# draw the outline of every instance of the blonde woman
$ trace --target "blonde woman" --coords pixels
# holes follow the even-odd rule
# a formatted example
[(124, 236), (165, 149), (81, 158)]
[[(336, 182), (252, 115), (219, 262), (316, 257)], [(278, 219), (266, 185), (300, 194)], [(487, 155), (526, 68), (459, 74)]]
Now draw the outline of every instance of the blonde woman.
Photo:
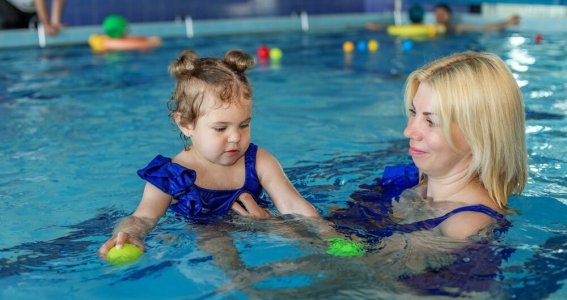
[(436, 227), (444, 236), (456, 239), (465, 239), (477, 234), (495, 221), (501, 220), (506, 209), (508, 196), (522, 192), (527, 179), (527, 158), (525, 140), (524, 109), (518, 85), (503, 61), (495, 55), (487, 53), (463, 52), (437, 60), (413, 72), (406, 82), (405, 104), (409, 117), (404, 133), (409, 140), (409, 153), (420, 172), (419, 192), (432, 208), (447, 211), (443, 218), (431, 223), (429, 227)]
[[(406, 84), (405, 103), (408, 114), (408, 122), (403, 134), (409, 139), (409, 152), (415, 165), (402, 168), (392, 168), (390, 174), (386, 169), (382, 181), (381, 196), (371, 197), (373, 202), (399, 195), (399, 201), (392, 201), (392, 213), (397, 224), (390, 226), (381, 226), (371, 233), (377, 237), (386, 237), (396, 234), (416, 233), (409, 236), (437, 236), (454, 241), (461, 241), (489, 236), (494, 228), (506, 223), (504, 216), (509, 195), (521, 193), (527, 180), (527, 157), (525, 141), (524, 109), (520, 91), (510, 71), (500, 58), (489, 53), (465, 52), (439, 59), (415, 71), (409, 76)], [(382, 222), (382, 218), (389, 218), (389, 208), (386, 204), (384, 209), (372, 215), (375, 219), (366, 221), (371, 223)], [(346, 208), (333, 212), (329, 218), (336, 223), (343, 223), (335, 216), (343, 214), (350, 215), (352, 208)], [(411, 174), (416, 173), (415, 166), (419, 169), (419, 179)], [(367, 222), (359, 219), (359, 223)]]

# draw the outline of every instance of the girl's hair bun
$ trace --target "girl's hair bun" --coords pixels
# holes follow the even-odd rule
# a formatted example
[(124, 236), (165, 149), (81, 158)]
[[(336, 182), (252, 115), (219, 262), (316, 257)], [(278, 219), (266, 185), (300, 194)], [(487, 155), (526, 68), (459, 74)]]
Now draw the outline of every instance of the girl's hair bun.
[(197, 55), (194, 51), (187, 49), (180, 53), (179, 57), (171, 63), (168, 69), (170, 74), (176, 78), (191, 77), (192, 72), (196, 68), (194, 64), (197, 57)]
[(231, 50), (226, 53), (224, 57), (224, 61), (230, 68), (236, 72), (240, 73), (244, 73), (247, 69), (252, 67), (254, 64), (254, 58), (250, 55), (242, 51), (238, 50)]

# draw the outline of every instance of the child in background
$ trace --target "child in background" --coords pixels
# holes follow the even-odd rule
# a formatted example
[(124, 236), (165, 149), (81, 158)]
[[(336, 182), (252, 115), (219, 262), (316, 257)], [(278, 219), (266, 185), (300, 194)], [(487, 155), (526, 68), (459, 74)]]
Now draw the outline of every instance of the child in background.
[(176, 123), (182, 135), (191, 144), (171, 159), (159, 155), (151, 161), (147, 167), (138, 171), (138, 175), (147, 181), (142, 198), (135, 212), (117, 225), (111, 238), (103, 244), (99, 251), (104, 257), (113, 246), (119, 248), (126, 242), (134, 244), (144, 250), (143, 239), (169, 208), (189, 218), (204, 218), (221, 215), (233, 210), (243, 215), (258, 216), (267, 216), (266, 212), (255, 204), (261, 200), (262, 188), (266, 191), (281, 214), (296, 214), (311, 217), (320, 216), (315, 208), (299, 194), (289, 181), (276, 158), (267, 151), (250, 142), (250, 125), (252, 118), (252, 89), (244, 72), (255, 64), (252, 56), (237, 50), (228, 51), (223, 59), (206, 57), (197, 59), (196, 53), (186, 49), (169, 67), (170, 74), (176, 78), (176, 86), (169, 104), (170, 116)]
[(161, 45), (161, 38), (154, 36), (147, 37), (145, 36), (135, 36), (127, 34), (128, 28), (128, 23), (126, 19), (117, 15), (109, 15), (103, 22), (103, 28), (105, 32), (105, 35), (99, 35), (95, 34), (90, 36), (88, 42), (91, 48), (95, 52), (115, 51), (134, 50), (145, 50), (156, 47)]

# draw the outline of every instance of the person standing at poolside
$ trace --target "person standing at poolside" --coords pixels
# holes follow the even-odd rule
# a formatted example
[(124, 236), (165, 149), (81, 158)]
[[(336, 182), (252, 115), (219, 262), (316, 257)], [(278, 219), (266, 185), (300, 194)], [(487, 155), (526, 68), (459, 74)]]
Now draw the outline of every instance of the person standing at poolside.
[(436, 23), (444, 26), (447, 32), (454, 33), (492, 31), (497, 31), (502, 30), (510, 26), (519, 24), (520, 19), (518, 15), (513, 15), (508, 19), (504, 21), (500, 22), (481, 25), (465, 24), (460, 23), (455, 25), (453, 18), (452, 10), (449, 5), (444, 3), (440, 3), (435, 6), (434, 11)]
[(62, 27), (61, 20), (63, 10), (66, 0), (52, 0), (51, 15), (48, 12), (46, 0), (0, 0), (0, 29), (5, 29), (28, 28), (36, 25), (32, 23), (36, 17), (43, 25), (47, 33), (52, 36), (57, 35)]

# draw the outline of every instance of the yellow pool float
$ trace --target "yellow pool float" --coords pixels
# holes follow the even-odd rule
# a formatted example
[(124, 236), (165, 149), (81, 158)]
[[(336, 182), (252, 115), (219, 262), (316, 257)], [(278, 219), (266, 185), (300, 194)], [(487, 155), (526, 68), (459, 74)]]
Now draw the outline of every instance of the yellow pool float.
[(424, 24), (409, 24), (405, 25), (392, 25), (387, 27), (388, 34), (407, 38), (423, 39), (424, 38), (432, 38), (439, 34), (444, 34), (445, 30), (444, 26), (440, 25)]

